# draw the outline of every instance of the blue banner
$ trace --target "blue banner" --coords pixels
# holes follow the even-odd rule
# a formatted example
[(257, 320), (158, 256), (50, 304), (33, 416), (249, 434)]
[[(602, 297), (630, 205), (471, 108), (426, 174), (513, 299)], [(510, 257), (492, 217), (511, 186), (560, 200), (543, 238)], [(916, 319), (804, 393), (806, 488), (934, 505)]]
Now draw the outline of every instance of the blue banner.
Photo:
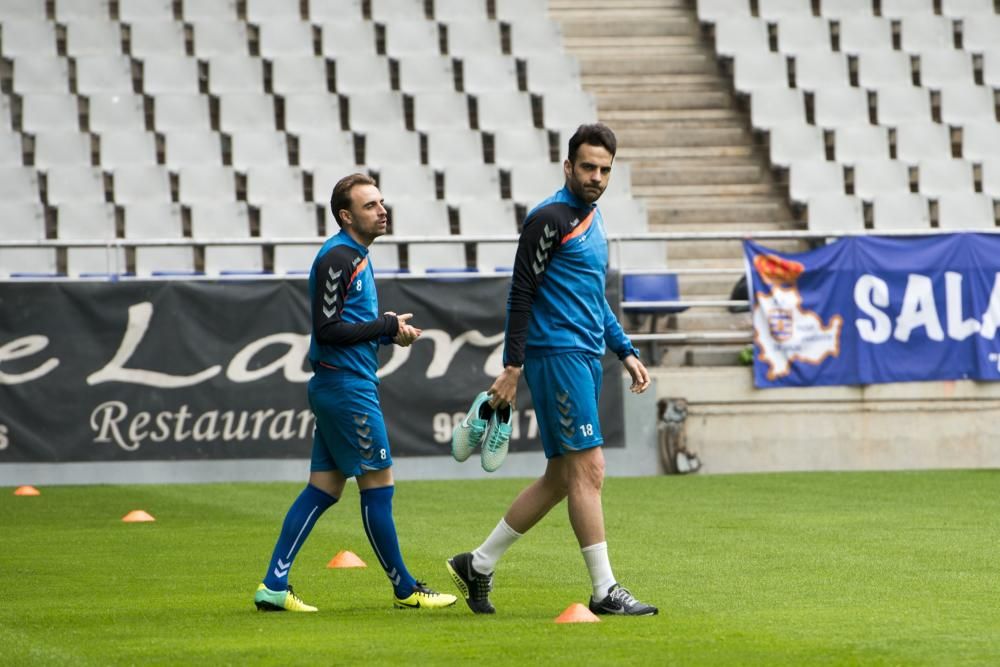
[(754, 325), (754, 378), (756, 387), (870, 384), (892, 382), (966, 379), (1000, 381), (1000, 235), (961, 233), (919, 237), (846, 237), (812, 251), (796, 254), (779, 252), (749, 241), (744, 242)]

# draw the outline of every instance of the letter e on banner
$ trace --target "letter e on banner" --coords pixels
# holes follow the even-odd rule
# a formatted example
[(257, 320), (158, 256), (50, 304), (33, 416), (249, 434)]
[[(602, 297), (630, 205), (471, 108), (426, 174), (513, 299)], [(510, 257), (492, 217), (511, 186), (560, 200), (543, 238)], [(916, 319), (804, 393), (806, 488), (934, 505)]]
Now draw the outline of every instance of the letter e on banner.
[[(0, 366), (6, 361), (10, 361), (36, 354), (48, 346), (49, 340), (46, 336), (38, 335), (29, 335), (12, 341), (0, 346)], [(8, 374), (0, 370), (0, 384), (14, 385), (31, 381), (42, 377), (59, 365), (59, 360), (55, 358), (50, 358), (32, 370), (19, 374)]]

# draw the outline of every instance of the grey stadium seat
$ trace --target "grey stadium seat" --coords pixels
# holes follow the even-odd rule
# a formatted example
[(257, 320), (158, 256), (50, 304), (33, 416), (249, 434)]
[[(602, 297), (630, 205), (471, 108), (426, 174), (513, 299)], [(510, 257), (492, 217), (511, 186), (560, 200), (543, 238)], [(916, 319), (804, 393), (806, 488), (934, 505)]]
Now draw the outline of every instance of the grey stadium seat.
[(119, 204), (132, 204), (151, 203), (166, 204), (171, 202), (171, 192), (170, 175), (165, 165), (129, 166), (112, 170), (114, 201)]
[(283, 95), (285, 130), (294, 134), (316, 132), (339, 132), (341, 128), (341, 117), (339, 97), (335, 94), (314, 91), (306, 93), (291, 93)]
[[(184, 239), (181, 206), (177, 204), (165, 203), (136, 202), (124, 206), (124, 227), (126, 239)], [(161, 247), (137, 246), (135, 250), (135, 271), (137, 276), (146, 277), (158, 274), (192, 274), (195, 270), (193, 247), (189, 245)]]

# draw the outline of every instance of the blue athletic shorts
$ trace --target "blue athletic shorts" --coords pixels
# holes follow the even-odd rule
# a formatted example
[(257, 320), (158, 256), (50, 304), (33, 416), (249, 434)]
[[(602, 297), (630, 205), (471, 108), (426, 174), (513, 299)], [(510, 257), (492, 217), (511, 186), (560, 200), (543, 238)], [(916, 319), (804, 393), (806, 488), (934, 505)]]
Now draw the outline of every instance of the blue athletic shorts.
[(541, 357), (525, 358), (524, 375), (529, 388), (546, 457), (550, 459), (568, 452), (592, 448), (603, 444), (598, 415), (598, 405), (602, 379), (601, 359), (589, 354), (574, 352)]
[(375, 383), (348, 371), (327, 369), (320, 367), (308, 383), (308, 395), (310, 406), (316, 418), (311, 465), (311, 471), (339, 470), (345, 477), (354, 477), (369, 471), (387, 468), (392, 465), (389, 443)]

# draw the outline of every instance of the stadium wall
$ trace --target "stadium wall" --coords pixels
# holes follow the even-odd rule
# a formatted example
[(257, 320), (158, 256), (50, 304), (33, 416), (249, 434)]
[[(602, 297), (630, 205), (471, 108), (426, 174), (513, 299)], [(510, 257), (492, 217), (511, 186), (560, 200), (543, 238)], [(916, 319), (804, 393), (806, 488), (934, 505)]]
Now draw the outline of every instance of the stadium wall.
[(947, 468), (1000, 468), (1000, 384), (968, 381), (920, 382), (856, 386), (754, 389), (750, 368), (659, 368), (653, 370), (658, 398), (684, 398), (688, 404), (686, 427), (688, 447), (700, 456), (703, 473), (723, 473), (837, 470), (893, 470)]
[[(308, 477), (309, 459), (247, 459), (241, 460), (70, 462), (66, 463), (14, 463), (0, 464), (0, 486), (86, 484), (204, 483), (247, 481), (303, 481)], [(638, 396), (631, 394), (623, 383), (622, 388), (626, 446), (605, 449), (608, 476), (641, 476), (659, 474), (659, 465), (655, 419), (655, 390)], [(461, 465), (448, 456), (407, 456), (394, 459), (395, 477), (400, 480), (457, 479), (536, 477), (544, 470), (544, 456), (538, 451), (510, 453), (500, 470), (490, 474), (481, 469), (475, 456)]]

